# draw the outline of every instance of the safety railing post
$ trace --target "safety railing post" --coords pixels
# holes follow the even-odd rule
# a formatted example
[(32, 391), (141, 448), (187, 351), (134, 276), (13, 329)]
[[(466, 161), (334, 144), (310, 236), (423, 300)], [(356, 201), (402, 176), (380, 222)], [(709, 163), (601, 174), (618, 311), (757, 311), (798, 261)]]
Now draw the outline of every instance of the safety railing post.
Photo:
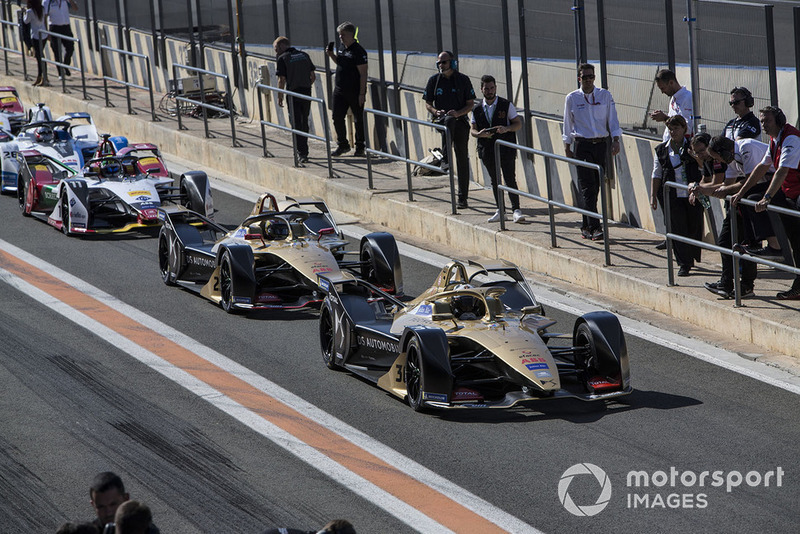
[(675, 286), (674, 274), (673, 253), (673, 245), (671, 233), (671, 209), (670, 192), (668, 187), (664, 186), (670, 182), (666, 182), (662, 187), (664, 191), (664, 209), (665, 213), (666, 239), (667, 262), (668, 276), (668, 286)]
[(545, 158), (546, 187), (548, 208), (549, 222), (551, 238), (551, 245), (554, 249), (558, 247), (555, 220), (555, 209), (553, 203), (553, 186), (552, 182), (553, 178), (552, 161), (550, 158)]
[[(401, 123), (403, 124), (404, 156), (406, 156), (406, 163), (405, 161), (406, 170), (408, 193), (408, 197), (409, 201), (414, 201), (412, 179), (412, 172), (410, 163), (408, 157), (410, 155), (410, 151), (408, 131), (408, 122), (404, 121)], [(391, 124), (388, 120), (387, 124)]]
[(455, 185), (455, 161), (453, 157), (452, 136), (450, 130), (445, 127), (446, 151), (448, 156), (449, 176), (451, 199), (451, 213), (455, 216), (457, 213), (457, 209)]

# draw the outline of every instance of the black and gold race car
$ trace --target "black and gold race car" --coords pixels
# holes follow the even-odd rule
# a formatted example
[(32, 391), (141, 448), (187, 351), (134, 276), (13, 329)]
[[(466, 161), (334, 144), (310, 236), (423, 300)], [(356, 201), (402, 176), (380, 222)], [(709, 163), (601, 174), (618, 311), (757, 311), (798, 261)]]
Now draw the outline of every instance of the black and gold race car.
[(325, 202), (315, 198), (299, 199), (289, 198), (279, 203), (272, 194), (266, 193), (261, 195), (250, 214), (236, 229), (229, 231), (202, 215), (178, 206), (163, 207), (158, 211), (162, 224), (158, 244), (159, 265), (162, 279), (168, 285), (178, 285), (197, 291), (230, 313), (254, 309), (295, 309), (318, 308), (325, 295), (318, 284), (318, 276), (323, 275), (352, 279), (362, 277), (391, 294), (401, 295), (403, 286), (399, 254), (394, 237), (390, 233), (376, 232), (364, 236), (357, 251), (346, 251), (348, 243), (341, 234)]
[(482, 264), (453, 261), (442, 269), (432, 287), (411, 302), (402, 302), (366, 281), (321, 276), (321, 285), (327, 294), (320, 313), (319, 331), (323, 360), (330, 369), (346, 369), (373, 382), (395, 396), (406, 399), (411, 407), (418, 411), (428, 408), (501, 408), (536, 400), (568, 397), (589, 401), (610, 399), (631, 393), (627, 347), (622, 329), (616, 315), (603, 311), (588, 313), (577, 319), (571, 334), (558, 334), (548, 331), (555, 321), (548, 319), (517, 267), (506, 261)]

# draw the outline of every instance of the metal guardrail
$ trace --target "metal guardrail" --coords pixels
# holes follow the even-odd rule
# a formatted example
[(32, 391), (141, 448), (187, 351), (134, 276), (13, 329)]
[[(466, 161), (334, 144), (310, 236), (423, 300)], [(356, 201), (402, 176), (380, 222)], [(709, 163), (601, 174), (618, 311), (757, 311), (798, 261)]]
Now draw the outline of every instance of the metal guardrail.
[[(41, 30), (39, 39), (41, 49), (42, 61), (47, 64), (51, 64), (63, 69), (72, 70), (80, 72), (83, 95), (83, 100), (90, 100), (87, 92), (85, 74), (85, 66), (82, 46), (80, 40), (77, 38), (50, 31)], [(80, 67), (75, 67), (55, 60), (47, 59), (45, 52), (45, 42), (41, 37), (41, 35), (47, 35), (52, 38), (73, 42), (79, 58)], [(62, 92), (66, 93), (66, 76), (61, 76), (62, 86)], [(61, 46), (60, 40), (58, 44), (60, 50)]]
[(324, 142), (326, 145), (329, 179), (334, 177), (332, 165), (329, 124), (326, 118), (327, 113), (324, 99), (286, 90), (260, 83), (257, 83), (253, 88), (259, 91), (259, 96), (265, 91), (276, 92), (287, 96), (287, 107), (291, 124), (295, 125), (294, 116), (293, 99), (298, 98), (319, 104), (325, 136), (323, 137), (265, 120), (264, 117), (263, 100), (259, 98), (259, 122), (261, 126), (262, 145), (264, 157), (274, 157), (266, 148), (266, 133), (265, 126), (269, 126), (292, 134), (294, 161), (294, 167), (300, 166), (298, 158), (296, 135)]
[[(225, 87), (225, 97), (229, 99), (232, 106), (232, 96), (230, 79), (228, 75), (203, 69), (181, 64), (173, 63), (172, 68), (173, 77), (172, 79), (173, 87), (177, 90), (178, 69), (182, 69), (197, 74), (200, 101), (191, 98), (178, 96), (176, 91), (175, 98), (176, 102), (182, 102), (201, 107), (203, 111), (203, 119), (206, 138), (214, 137), (209, 134), (207, 111), (209, 109), (229, 116), (231, 128), (232, 146), (235, 147), (239, 146), (236, 139), (235, 122), (233, 110), (220, 107), (205, 102), (205, 94), (202, 75), (205, 74), (223, 79)], [(179, 129), (187, 129), (182, 124), (180, 107), (178, 104), (176, 115)]]
[[(24, 49), (24, 42), (21, 38), (22, 26), (20, 23), (0, 19), (0, 33), (2, 33), (2, 46), (0, 49), (3, 51), (5, 70), (6, 75), (11, 75), (9, 68), (8, 57), (8, 52), (18, 54), (22, 57), (23, 79), (28, 80), (27, 65)], [(14, 49), (9, 47), (8, 37), (7, 32), (9, 27), (16, 28), (20, 37), (19, 39), (20, 49)]]
[[(734, 245), (730, 249), (685, 237), (671, 232), (670, 204), (669, 195), (664, 195), (667, 232), (666, 234), (667, 246), (668, 276), (668, 285), (675, 286), (674, 273), (674, 265), (672, 247), (673, 240), (692, 245), (708, 250), (731, 256), (733, 260), (733, 269), (735, 304), (736, 308), (741, 306), (741, 284), (740, 261), (744, 260), (764, 265), (800, 276), (800, 268), (793, 267), (785, 264), (779, 263), (741, 252), (741, 248), (738, 244), (737, 212), (736, 208), (730, 208), (731, 218), (731, 241)], [(776, 213), (800, 218), (800, 211), (769, 205), (768, 210)], [(688, 186), (672, 181), (665, 181), (661, 187), (688, 190)], [(740, 199), (738, 203), (754, 207), (756, 202), (746, 199)], [(726, 198), (730, 202), (731, 196)]]
[(368, 188), (373, 189), (373, 178), (371, 156), (373, 155), (386, 157), (392, 160), (404, 162), (406, 166), (408, 196), (409, 201), (413, 201), (413, 191), (411, 165), (413, 164), (429, 170), (441, 172), (441, 168), (408, 158), (409, 151), (408, 130), (408, 124), (415, 124), (432, 128), (444, 132), (446, 140), (446, 151), (449, 167), (449, 175), (451, 199), (451, 208), (453, 216), (457, 214), (454, 171), (455, 165), (453, 156), (451, 132), (444, 125), (403, 116), (370, 108), (364, 108), (364, 126), (368, 123), (368, 115), (373, 115), (403, 121), (404, 147), (404, 157), (373, 149), (369, 145), (369, 136), (365, 134), (368, 176)]
[[(100, 53), (107, 52), (111, 52), (119, 54), (123, 57), (121, 62), (123, 69), (124, 80), (120, 80), (109, 75), (106, 71), (106, 61), (101, 60), (106, 107), (112, 107), (109, 97), (108, 86), (109, 81), (124, 85), (126, 89), (126, 96), (128, 108), (128, 114), (135, 114), (132, 107), (130, 91), (131, 87), (148, 91), (149, 95), (151, 111), (151, 117), (154, 122), (160, 121), (155, 112), (155, 102), (153, 88), (153, 81), (151, 65), (151, 61), (149, 57), (144, 55), (104, 45), (100, 45)], [(148, 86), (142, 86), (129, 81), (128, 69), (125, 57), (136, 58), (144, 60), (146, 65), (147, 78)]]
[[(605, 176), (604, 170), (602, 166), (556, 154), (550, 153), (502, 140), (497, 140), (494, 145), (496, 170), (498, 180), (498, 190), (512, 193), (547, 204), (548, 208), (551, 240), (551, 247), (558, 248), (555, 221), (554, 206), (563, 209), (601, 220), (603, 229), (605, 262), (606, 267), (612, 265), (610, 255), (608, 224), (607, 194), (604, 180), (600, 179), (601, 212), (600, 214), (553, 200), (552, 176), (553, 172), (549, 164), (548, 159), (564, 162), (570, 165), (583, 167), (596, 170), (601, 178)], [(501, 183), (499, 150), (502, 145), (528, 154), (543, 156), (545, 159), (547, 198), (506, 186)], [(506, 230), (505, 221), (505, 203), (504, 196), (501, 192), (498, 196), (498, 207), (500, 214), (500, 225), (502, 231)]]

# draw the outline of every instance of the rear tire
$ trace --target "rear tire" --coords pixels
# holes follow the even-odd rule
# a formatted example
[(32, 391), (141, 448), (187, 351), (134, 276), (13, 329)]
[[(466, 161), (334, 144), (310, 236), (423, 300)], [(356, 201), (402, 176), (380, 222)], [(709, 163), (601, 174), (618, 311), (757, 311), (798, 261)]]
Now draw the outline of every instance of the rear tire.
[(410, 340), (405, 352), (407, 356), (404, 376), (406, 385), (407, 399), (409, 406), (417, 412), (421, 412), (425, 410), (422, 392), (423, 375), (422, 362), (422, 354), (419, 341), (415, 336)]

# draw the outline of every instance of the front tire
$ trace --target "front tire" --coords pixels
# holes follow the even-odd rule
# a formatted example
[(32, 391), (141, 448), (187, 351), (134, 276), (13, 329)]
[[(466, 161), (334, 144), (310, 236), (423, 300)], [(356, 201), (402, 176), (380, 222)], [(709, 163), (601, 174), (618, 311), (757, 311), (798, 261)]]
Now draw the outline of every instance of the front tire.
[(219, 273), (220, 295), (220, 304), (224, 311), (231, 314), (236, 313), (237, 310), (234, 305), (233, 298), (233, 289), (232, 262), (230, 258), (230, 254), (226, 251), (223, 255), (221, 260)]
[(32, 191), (33, 189), (31, 186), (31, 180), (25, 180), (24, 186), (21, 194), (18, 194), (19, 206), (23, 216), (27, 217), (31, 217), (31, 209), (33, 205)]
[(69, 204), (67, 193), (62, 193), (61, 200), (61, 209), (62, 227), (61, 229), (65, 236), (71, 236), (70, 227)]
[(421, 412), (425, 410), (422, 391), (423, 378), (422, 357), (422, 353), (419, 341), (415, 336), (410, 340), (406, 350), (406, 365), (404, 375), (406, 385), (407, 401), (409, 405), (414, 411)]
[(177, 264), (175, 256), (176, 252), (170, 243), (170, 239), (166, 233), (162, 232), (159, 237), (158, 254), (159, 267), (162, 280), (167, 286), (176, 286), (177, 275), (172, 267)]
[(321, 350), (323, 360), (327, 368), (333, 370), (339, 370), (342, 368), (336, 362), (335, 357), (337, 341), (334, 323), (331, 311), (328, 306), (323, 306), (320, 316), (319, 330)]

